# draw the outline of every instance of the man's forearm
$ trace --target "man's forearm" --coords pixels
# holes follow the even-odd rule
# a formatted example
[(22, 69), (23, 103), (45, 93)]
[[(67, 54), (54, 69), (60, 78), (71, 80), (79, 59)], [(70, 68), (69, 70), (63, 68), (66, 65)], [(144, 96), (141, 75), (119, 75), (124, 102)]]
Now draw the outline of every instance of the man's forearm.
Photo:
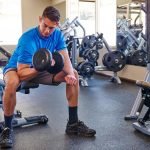
[(63, 70), (66, 74), (74, 75), (74, 73), (72, 65), (70, 59), (68, 60), (66, 60)]
[(24, 68), (22, 69), (18, 69), (18, 71), (17, 72), (21, 81), (27, 81), (35, 77), (36, 75), (37, 77), (38, 72), (33, 68)]
[(37, 77), (38, 72), (33, 68), (25, 68), (19, 71), (18, 72), (19, 77), (21, 81), (27, 81), (35, 77), (36, 75)]
[(63, 55), (64, 59), (64, 66), (63, 71), (67, 74), (74, 75), (74, 73), (72, 65), (68, 54), (67, 51), (66, 51), (63, 50), (59, 52)]

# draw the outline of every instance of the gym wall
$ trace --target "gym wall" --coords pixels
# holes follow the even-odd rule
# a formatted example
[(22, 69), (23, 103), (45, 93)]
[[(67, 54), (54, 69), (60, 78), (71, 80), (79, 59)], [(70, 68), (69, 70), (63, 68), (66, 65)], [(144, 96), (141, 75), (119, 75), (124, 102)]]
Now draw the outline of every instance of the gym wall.
[(22, 0), (21, 6), (22, 8), (22, 30), (23, 32), (27, 30), (29, 28), (33, 26), (36, 26), (38, 23), (39, 17), (42, 13), (42, 12), (45, 7), (46, 6), (51, 5), (50, 0)]
[(51, 4), (54, 6), (60, 11), (61, 17), (60, 21), (61, 23), (65, 21), (66, 17), (66, 2), (65, 1), (57, 4)]

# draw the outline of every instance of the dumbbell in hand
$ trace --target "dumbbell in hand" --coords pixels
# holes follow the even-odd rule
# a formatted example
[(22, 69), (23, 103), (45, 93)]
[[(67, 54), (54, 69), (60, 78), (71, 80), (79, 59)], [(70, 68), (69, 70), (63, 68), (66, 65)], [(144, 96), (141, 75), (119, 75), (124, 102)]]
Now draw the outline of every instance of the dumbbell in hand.
[(61, 72), (64, 66), (64, 60), (63, 56), (59, 53), (58, 52), (54, 52), (53, 55), (48, 49), (42, 48), (37, 51), (35, 53), (32, 60), (33, 66), (36, 70), (40, 72), (45, 71), (47, 71), (52, 74), (56, 74), (60, 72), (60, 70)]

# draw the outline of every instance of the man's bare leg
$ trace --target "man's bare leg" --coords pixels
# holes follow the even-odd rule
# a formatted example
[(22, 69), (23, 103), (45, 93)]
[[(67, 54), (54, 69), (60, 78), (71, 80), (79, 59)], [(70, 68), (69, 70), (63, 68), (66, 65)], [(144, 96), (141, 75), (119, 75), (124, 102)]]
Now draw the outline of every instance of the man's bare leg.
[(16, 90), (18, 87), (20, 82), (19, 81), (18, 75), (17, 75), (16, 71), (10, 71), (6, 73), (4, 77), (5, 85), (5, 89), (3, 95), (3, 101), (4, 115), (9, 116), (13, 115), (16, 104)]
[[(91, 129), (85, 125), (83, 121), (79, 121), (78, 118), (78, 104), (79, 88), (79, 79), (77, 71), (74, 70), (75, 78), (76, 76), (77, 81), (75, 85), (72, 85), (66, 84), (66, 96), (68, 101), (69, 109), (69, 118), (66, 129), (66, 133), (69, 134), (76, 134), (84, 136), (93, 137), (96, 133), (96, 131), (92, 129)], [(65, 81), (65, 77), (66, 75), (62, 72), (59, 73), (59, 74), (55, 76), (54, 81), (57, 82), (63, 82)]]
[(12, 122), (14, 111), (16, 104), (16, 89), (18, 88), (19, 84), (19, 79), (16, 71), (10, 70), (12, 71), (9, 71), (4, 75), (5, 87), (3, 95), (3, 105), (4, 113), (5, 127), (3, 131), (2, 132), (0, 139), (0, 144), (1, 148), (11, 148), (13, 146), (12, 129)]

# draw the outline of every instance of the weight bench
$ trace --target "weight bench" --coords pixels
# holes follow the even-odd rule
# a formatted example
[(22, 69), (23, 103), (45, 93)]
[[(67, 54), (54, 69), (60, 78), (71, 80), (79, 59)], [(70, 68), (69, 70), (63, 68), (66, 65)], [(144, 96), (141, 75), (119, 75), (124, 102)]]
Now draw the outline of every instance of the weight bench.
[[(14, 111), (14, 117), (12, 121), (12, 124), (13, 128), (16, 127), (20, 127), (29, 125), (38, 124), (46, 124), (48, 121), (48, 117), (45, 115), (40, 115), (36, 116), (24, 117), (23, 119), (22, 114), (22, 112), (18, 110), (17, 109), (15, 113)], [(22, 82), (19, 87), (18, 87), (16, 92), (21, 92), (25, 94), (29, 94), (30, 93), (30, 89), (33, 88), (38, 88), (39, 86), (39, 84), (28, 82)], [(0, 85), (1, 97), (0, 102), (0, 106), (3, 110), (2, 103), (2, 97), (5, 86), (4, 80), (0, 79)], [(4, 121), (1, 121), (0, 124), (0, 131), (2, 131), (4, 127)]]
[(147, 135), (150, 135), (150, 83), (148, 82), (142, 81), (138, 81), (136, 82), (137, 86), (141, 87), (142, 91), (142, 95), (143, 105), (144, 105), (148, 107), (148, 109), (145, 114), (143, 118), (140, 118), (137, 120), (138, 121), (133, 123), (133, 127), (137, 130)]

